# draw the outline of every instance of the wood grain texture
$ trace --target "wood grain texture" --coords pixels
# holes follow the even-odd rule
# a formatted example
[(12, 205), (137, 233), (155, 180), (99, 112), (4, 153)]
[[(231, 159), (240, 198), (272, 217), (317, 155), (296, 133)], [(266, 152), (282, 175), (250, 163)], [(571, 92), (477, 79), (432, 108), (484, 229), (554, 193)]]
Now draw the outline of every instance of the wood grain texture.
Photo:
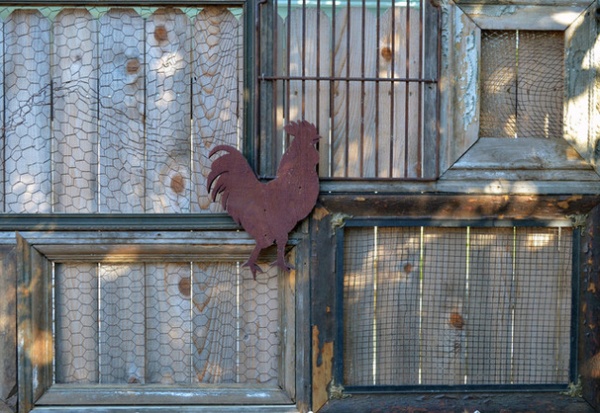
[(146, 67), (144, 63), (144, 19), (131, 9), (112, 9), (100, 18), (100, 35), (99, 50), (100, 62), (99, 71), (100, 75), (99, 96), (100, 101), (99, 122), (100, 201), (99, 210), (103, 212), (140, 213), (145, 211), (145, 127), (144, 123), (145, 105), (145, 77)]
[(5, 101), (6, 105), (5, 112), (5, 196), (6, 212), (21, 212), (38, 213), (51, 211), (51, 192), (52, 186), (50, 158), (51, 146), (50, 110), (51, 106), (50, 73), (50, 64), (49, 60), (51, 31), (50, 22), (36, 10), (18, 10), (10, 14), (5, 25)]
[(481, 35), (481, 30), (460, 8), (449, 5), (443, 5), (441, 19), (441, 65), (440, 90), (440, 174), (446, 170), (460, 158), (468, 148), (476, 142), (479, 136), (479, 108), (480, 104), (479, 71)]
[[(360, 177), (375, 176), (375, 113), (376, 103), (375, 84), (371, 82), (345, 81), (334, 81), (332, 116), (333, 140), (333, 164), (332, 171), (334, 177)], [(352, 7), (339, 9), (335, 16), (334, 45), (334, 77), (374, 77), (377, 72), (377, 38), (373, 28), (377, 27), (376, 17), (366, 9)]]
[(87, 263), (79, 264), (57, 264), (55, 277), (56, 345), (56, 383), (94, 384), (99, 382), (99, 360), (98, 299), (99, 295), (98, 284), (98, 264)]
[(97, 187), (98, 153), (98, 109), (97, 105), (98, 89), (98, 69), (97, 50), (98, 22), (88, 11), (81, 9), (65, 9), (57, 15), (53, 25), (53, 109), (53, 136), (55, 141), (53, 152), (54, 212), (71, 212), (92, 213), (98, 211)]
[[(292, 9), (287, 17), (284, 28), (289, 36), (289, 44), (286, 49), (289, 54), (288, 73), (289, 77), (329, 78), (331, 71), (331, 19), (322, 11), (313, 8), (299, 9)], [(290, 120), (296, 120), (303, 119), (316, 125), (319, 133), (323, 138), (319, 142), (319, 150), (320, 154), (319, 169), (320, 176), (330, 176), (331, 142), (329, 142), (330, 86), (330, 81), (308, 80), (290, 80), (289, 85), (288, 99), (289, 103), (288, 116)]]
[(190, 384), (192, 380), (191, 311), (191, 299), (192, 289), (191, 268), (189, 263), (157, 263), (155, 264), (146, 264), (146, 281), (148, 286), (146, 293), (146, 377), (148, 383), (175, 384)]
[(190, 20), (188, 16), (178, 9), (164, 8), (154, 12), (146, 22), (146, 59), (147, 63), (146, 154), (147, 159), (146, 212), (189, 212), (191, 191), (191, 151), (190, 147), (191, 125), (191, 88), (190, 84), (191, 70), (190, 58), (191, 50)]
[(565, 126), (564, 137), (598, 172), (598, 148), (600, 125), (598, 114), (600, 107), (600, 83), (597, 73), (600, 66), (600, 37), (598, 37), (598, 21), (594, 17), (596, 5), (591, 5), (565, 32), (565, 47), (566, 51), (565, 62), (566, 70)]
[(226, 7), (212, 6), (203, 9), (194, 20), (194, 33), (192, 57), (194, 82), (192, 86), (193, 100), (194, 136), (194, 164), (195, 172), (193, 182), (195, 193), (191, 208), (195, 212), (218, 212), (223, 210), (218, 203), (212, 203), (206, 187), (206, 179), (210, 171), (209, 153), (215, 146), (224, 144), (239, 148), (241, 147), (241, 139), (243, 104), (242, 90), (243, 92), (243, 46), (242, 41), (243, 25)]
[(487, 4), (484, 6), (478, 5), (464, 4), (459, 7), (482, 29), (489, 30), (565, 30), (584, 11), (586, 6), (580, 5), (555, 5), (551, 7), (547, 7), (547, 5), (493, 5)]
[(145, 303), (144, 264), (106, 264), (99, 267), (100, 287), (100, 323), (99, 338), (100, 354), (99, 358), (100, 384), (137, 384), (144, 383), (146, 375), (145, 352)]

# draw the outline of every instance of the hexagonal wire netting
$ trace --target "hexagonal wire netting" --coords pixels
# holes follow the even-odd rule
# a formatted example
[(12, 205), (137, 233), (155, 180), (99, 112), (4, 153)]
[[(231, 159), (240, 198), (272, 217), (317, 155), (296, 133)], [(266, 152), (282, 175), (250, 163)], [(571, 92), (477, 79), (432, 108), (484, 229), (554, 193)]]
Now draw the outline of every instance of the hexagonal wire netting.
[(241, 7), (210, 6), (179, 8), (138, 7), (134, 8), (80, 7), (0, 8), (0, 23), (4, 28), (0, 41), (5, 63), (0, 69), (0, 121), (5, 135), (0, 160), (4, 178), (0, 190), (1, 212), (28, 213), (66, 212), (73, 213), (215, 212), (222, 209), (208, 198), (206, 183), (211, 164), (208, 155), (216, 145), (225, 144), (240, 147), (242, 130), (243, 56), (243, 11)]
[(237, 383), (275, 385), (277, 380), (279, 344), (278, 270), (270, 269), (254, 281), (247, 269), (242, 270), (236, 262), (209, 263), (84, 264), (67, 263), (55, 264), (55, 330), (56, 342), (55, 379), (57, 383), (123, 384), (146, 383), (175, 384), (211, 383)]

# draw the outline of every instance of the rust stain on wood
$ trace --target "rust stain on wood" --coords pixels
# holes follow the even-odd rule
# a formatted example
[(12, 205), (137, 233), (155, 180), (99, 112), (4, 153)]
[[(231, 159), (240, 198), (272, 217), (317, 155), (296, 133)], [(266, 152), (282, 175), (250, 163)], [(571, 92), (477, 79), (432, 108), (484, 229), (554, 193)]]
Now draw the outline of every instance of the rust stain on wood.
[(160, 42), (162, 41), (166, 41), (168, 38), (168, 33), (166, 28), (162, 25), (155, 27), (154, 35), (155, 39)]
[(333, 342), (325, 342), (321, 347), (319, 340), (319, 330), (318, 326), (313, 326), (312, 335), (312, 357), (313, 375), (312, 379), (313, 389), (313, 411), (317, 411), (328, 401), (328, 394), (327, 389), (332, 379), (333, 344)]
[(573, 196), (568, 198), (568, 199), (558, 202), (557, 204), (560, 208), (564, 209), (568, 209), (570, 206), (570, 205), (572, 202), (581, 200), (583, 198), (582, 195), (575, 195)]

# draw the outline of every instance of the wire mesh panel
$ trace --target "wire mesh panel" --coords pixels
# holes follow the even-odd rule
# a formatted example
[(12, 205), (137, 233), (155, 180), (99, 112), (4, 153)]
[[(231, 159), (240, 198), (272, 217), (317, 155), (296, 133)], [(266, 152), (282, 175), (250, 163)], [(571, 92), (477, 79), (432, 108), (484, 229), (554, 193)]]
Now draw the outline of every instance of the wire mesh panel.
[[(430, 178), (436, 175), (437, 147), (436, 143), (437, 43), (438, 10), (428, 1), (401, 2), (348, 0), (340, 3), (309, 1), (299, 4), (281, 1), (274, 2), (274, 19), (261, 28), (272, 33), (273, 50), (270, 62), (264, 63), (260, 70), (260, 91), (273, 101), (265, 107), (267, 111), (277, 110), (274, 122), (277, 136), (282, 137), (283, 121), (302, 118), (315, 123), (323, 139), (319, 143), (321, 156), (319, 168), (321, 177), (350, 178)], [(276, 139), (274, 146), (281, 150), (274, 156), (279, 157), (287, 145), (283, 137), (283, 145)], [(263, 174), (273, 173), (266, 164), (260, 169)], [(265, 112), (260, 119), (272, 119)]]
[(482, 34), (481, 55), (481, 110), (480, 137), (530, 137), (563, 138), (563, 111), (565, 68), (564, 63), (564, 41), (562, 32), (540, 31), (495, 31), (483, 30)]
[(243, 82), (243, 8), (235, 5), (179, 8), (44, 7), (37, 9), (0, 8), (5, 58), (2, 70), (7, 75), (1, 92), (6, 106), (1, 120), (4, 136), (1, 164), (4, 178), (2, 188), (3, 212), (131, 213), (148, 212), (215, 212), (221, 207), (209, 201), (206, 184), (210, 166), (209, 151), (220, 143), (241, 147)]
[(56, 367), (55, 382), (67, 384), (140, 384), (187, 385), (200, 383), (217, 384), (254, 384), (273, 388), (277, 386), (280, 350), (278, 288), (278, 270), (272, 267), (256, 281), (235, 262), (189, 263), (94, 264), (62, 263), (55, 265), (55, 303)]
[(572, 283), (572, 230), (567, 228), (521, 227), (495, 228), (365, 227), (344, 230), (343, 321), (343, 381), (345, 386), (524, 385), (565, 385), (569, 380)]

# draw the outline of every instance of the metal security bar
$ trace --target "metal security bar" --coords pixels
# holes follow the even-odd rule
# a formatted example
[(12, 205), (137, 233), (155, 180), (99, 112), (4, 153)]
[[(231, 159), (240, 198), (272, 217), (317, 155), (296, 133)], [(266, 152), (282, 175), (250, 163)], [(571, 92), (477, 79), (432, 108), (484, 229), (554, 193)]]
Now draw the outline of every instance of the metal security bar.
[(572, 342), (576, 287), (573, 273), (574, 230), (569, 227), (544, 225), (492, 227), (473, 225), (450, 227), (361, 223), (341, 229), (338, 256), (338, 288), (339, 334), (336, 373), (339, 381), (348, 391), (404, 389), (550, 389), (563, 388), (576, 377), (574, 360), (577, 352)]
[(258, 80), (260, 101), (258, 114), (262, 127), (260, 144), (273, 150), (266, 152), (260, 151), (260, 172), (265, 175), (274, 174), (277, 160), (285, 150), (287, 143), (281, 125), (287, 120), (305, 119), (316, 124), (322, 138), (319, 144), (320, 158), (319, 173), (322, 178), (376, 178), (431, 179), (437, 177), (437, 122), (439, 10), (426, 0), (408, 2), (380, 0), (375, 1), (355, 0), (333, 2), (316, 0), (303, 2), (277, 1), (265, 5), (261, 16), (268, 16), (259, 21), (260, 38), (258, 55), (262, 60), (259, 65)]

